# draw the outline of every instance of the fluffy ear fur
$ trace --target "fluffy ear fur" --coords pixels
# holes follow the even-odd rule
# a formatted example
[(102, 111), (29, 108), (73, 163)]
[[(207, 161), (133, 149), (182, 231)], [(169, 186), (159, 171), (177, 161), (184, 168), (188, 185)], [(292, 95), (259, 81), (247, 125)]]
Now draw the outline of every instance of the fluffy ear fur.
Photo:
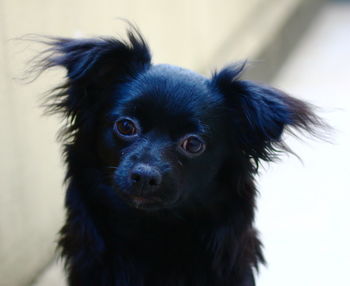
[(43, 70), (57, 66), (61, 66), (67, 69), (67, 77), (71, 83), (75, 83), (91, 85), (97, 84), (102, 85), (108, 80), (117, 76), (133, 76), (137, 71), (150, 64), (151, 58), (149, 48), (138, 31), (135, 29), (128, 32), (128, 41), (121, 41), (114, 38), (71, 39), (67, 38), (51, 38), (43, 42), (51, 47), (44, 52), (45, 56), (43, 57), (39, 64)]
[(34, 68), (41, 72), (47, 69), (58, 66), (64, 67), (67, 72), (67, 78), (65, 82), (51, 91), (51, 96), (46, 98), (46, 110), (50, 113), (62, 113), (64, 118), (68, 120), (69, 124), (61, 131), (60, 136), (66, 139), (72, 139), (76, 133), (83, 125), (88, 126), (92, 116), (107, 99), (105, 95), (110, 94), (109, 90), (116, 84), (122, 82), (135, 76), (142, 70), (150, 66), (151, 62), (151, 57), (149, 49), (145, 41), (137, 30), (134, 28), (128, 32), (128, 41), (122, 41), (112, 38), (77, 39), (61, 38), (47, 38), (42, 42), (50, 47), (38, 58), (34, 60)]
[(277, 157), (279, 151), (290, 151), (281, 138), (283, 131), (287, 130), (293, 133), (293, 129), (297, 131), (310, 133), (315, 136), (315, 128), (319, 127), (323, 124), (320, 119), (312, 110), (312, 106), (301, 100), (292, 97), (277, 89), (250, 81), (244, 80), (240, 80), (239, 78), (244, 69), (245, 63), (229, 66), (213, 75), (212, 82), (217, 89), (223, 94), (227, 105), (230, 111), (230, 115), (236, 126), (235, 137), (239, 140), (241, 150), (257, 163), (260, 160), (270, 161)]

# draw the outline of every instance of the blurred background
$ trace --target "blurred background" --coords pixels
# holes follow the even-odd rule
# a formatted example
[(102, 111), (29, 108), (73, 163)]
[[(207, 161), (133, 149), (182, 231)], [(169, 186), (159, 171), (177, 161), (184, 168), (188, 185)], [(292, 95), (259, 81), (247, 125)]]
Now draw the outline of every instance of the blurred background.
[(118, 17), (125, 18), (138, 25), (152, 49), (154, 63), (168, 63), (193, 69), (206, 75), (232, 61), (248, 59), (253, 61), (245, 77), (274, 85), (297, 97), (310, 101), (320, 107), (320, 114), (333, 127), (332, 144), (309, 140), (301, 141), (288, 137), (287, 142), (303, 160), (287, 155), (277, 164), (265, 165), (258, 179), (260, 194), (258, 202), (257, 225), (261, 233), (268, 265), (261, 268), (257, 280), (257, 286), (350, 285), (350, 277), (347, 272), (350, 266), (350, 185), (349, 181), (350, 137), (350, 1), (296, 0), (187, 0), (170, 1), (112, 0), (89, 1), (55, 0), (0, 0), (0, 236), (0, 286), (65, 286), (61, 262), (55, 257), (55, 241), (64, 216), (63, 206), (64, 188), (62, 183), (64, 171), (56, 136), (60, 123), (58, 118), (44, 117), (39, 107), (41, 94), (62, 80), (64, 73), (60, 70), (45, 74), (31, 84), (24, 84), (23, 75), (29, 59), (41, 51), (42, 47), (15, 39), (29, 33), (75, 37), (102, 35), (123, 37), (126, 26)]

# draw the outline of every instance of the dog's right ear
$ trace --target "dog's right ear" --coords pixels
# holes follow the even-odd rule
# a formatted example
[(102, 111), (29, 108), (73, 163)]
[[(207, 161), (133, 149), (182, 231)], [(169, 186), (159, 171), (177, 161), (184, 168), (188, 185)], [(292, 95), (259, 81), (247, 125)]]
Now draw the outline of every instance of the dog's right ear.
[(43, 42), (50, 46), (43, 54), (45, 55), (36, 63), (41, 71), (58, 66), (64, 67), (67, 71), (67, 77), (70, 84), (75, 84), (93, 86), (102, 86), (111, 81), (115, 80), (119, 81), (134, 75), (142, 69), (150, 65), (151, 57), (148, 46), (140, 34), (137, 30), (128, 31), (128, 41), (121, 41), (114, 38), (71, 39), (67, 38), (49, 38)]
[(61, 113), (67, 121), (66, 126), (60, 131), (59, 138), (64, 140), (74, 138), (78, 131), (91, 126), (92, 122), (101, 108), (113, 93), (111, 91), (115, 85), (131, 80), (137, 75), (151, 65), (151, 57), (148, 46), (138, 31), (134, 28), (128, 32), (128, 38), (125, 42), (112, 38), (79, 39), (57, 38), (47, 38), (38, 42), (42, 42), (50, 47), (33, 60), (33, 70), (39, 73), (54, 67), (60, 66), (66, 69), (66, 80), (59, 86), (55, 88), (50, 92), (50, 96), (46, 97), (44, 106), (47, 114)]

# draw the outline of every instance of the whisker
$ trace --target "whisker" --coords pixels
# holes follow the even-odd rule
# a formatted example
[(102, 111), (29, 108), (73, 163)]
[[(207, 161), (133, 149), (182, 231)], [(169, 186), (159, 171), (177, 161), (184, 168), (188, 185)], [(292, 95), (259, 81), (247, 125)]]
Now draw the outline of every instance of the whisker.
[(105, 167), (108, 169), (112, 169), (116, 170), (117, 168), (118, 167), (110, 166)]

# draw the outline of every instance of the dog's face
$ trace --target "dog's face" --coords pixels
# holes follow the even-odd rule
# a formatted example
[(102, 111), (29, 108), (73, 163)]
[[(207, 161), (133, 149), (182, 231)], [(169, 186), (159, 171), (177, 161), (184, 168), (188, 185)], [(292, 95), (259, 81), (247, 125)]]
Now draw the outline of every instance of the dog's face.
[[(129, 33), (129, 43), (113, 39), (53, 39), (47, 55), (39, 64), (44, 69), (62, 65), (67, 71), (67, 80), (52, 97), (51, 111), (63, 113), (70, 123), (65, 130), (68, 171), (68, 177), (83, 176), (87, 182), (90, 170), (93, 176), (107, 178), (100, 184), (107, 184), (113, 195), (120, 197), (132, 207), (150, 210), (169, 208), (200, 208), (235, 200), (249, 196), (245, 192), (259, 161), (271, 161), (282, 151), (286, 150), (281, 136), (285, 127), (312, 131), (312, 126), (319, 125), (320, 121), (307, 104), (289, 96), (278, 90), (249, 81), (238, 79), (245, 65), (231, 65), (214, 74), (210, 79), (184, 69), (167, 65), (152, 65), (148, 46), (138, 33)], [(99, 193), (98, 198), (105, 202), (109, 196)], [(100, 188), (93, 186), (91, 192)]]
[(190, 71), (169, 65), (156, 65), (140, 74), (133, 80), (116, 88), (113, 92), (114, 96), (106, 115), (107, 119), (100, 131), (99, 148), (99, 154), (104, 166), (110, 169), (110, 183), (120, 197), (133, 206), (146, 209), (170, 208), (178, 206), (184, 206), (190, 202), (199, 202), (211, 196), (215, 199), (215, 194), (211, 193), (216, 183), (216, 176), (225, 158), (228, 149), (227, 126), (222, 110), (223, 106), (223, 98), (212, 86), (208, 79)]

